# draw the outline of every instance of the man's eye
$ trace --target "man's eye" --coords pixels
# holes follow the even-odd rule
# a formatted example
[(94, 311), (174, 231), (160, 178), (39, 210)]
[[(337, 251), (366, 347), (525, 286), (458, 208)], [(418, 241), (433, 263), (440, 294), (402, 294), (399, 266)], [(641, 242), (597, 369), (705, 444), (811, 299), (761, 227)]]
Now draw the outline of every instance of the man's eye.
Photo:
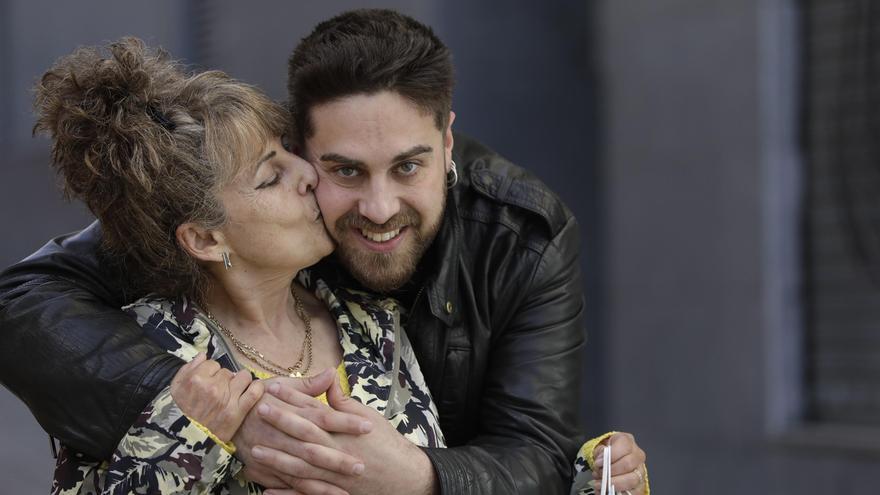
[(255, 188), (258, 189), (262, 189), (273, 186), (279, 183), (280, 179), (280, 174), (275, 174), (271, 179), (262, 183)]
[(358, 176), (359, 172), (356, 168), (352, 167), (341, 167), (336, 169), (336, 174), (344, 178), (352, 178)]
[(398, 172), (403, 175), (412, 175), (416, 173), (418, 169), (418, 164), (414, 162), (405, 162), (398, 165)]

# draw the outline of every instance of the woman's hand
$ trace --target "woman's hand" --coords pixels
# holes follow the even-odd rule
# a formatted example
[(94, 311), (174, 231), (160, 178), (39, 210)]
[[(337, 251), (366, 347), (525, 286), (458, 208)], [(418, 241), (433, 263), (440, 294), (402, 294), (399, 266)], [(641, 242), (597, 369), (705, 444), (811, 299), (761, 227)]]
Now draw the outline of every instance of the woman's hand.
[[(258, 462), (277, 472), (284, 473), (291, 489), (267, 490), (266, 495), (282, 495), (324, 493), (347, 493), (353, 495), (377, 495), (389, 493), (436, 494), (439, 489), (433, 467), (427, 456), (421, 449), (401, 435), (383, 416), (368, 406), (342, 394), (338, 382), (334, 382), (327, 393), (329, 405), (336, 414), (349, 415), (361, 418), (373, 425), (370, 432), (358, 435), (332, 433), (328, 439), (321, 439), (357, 458), (364, 459), (359, 471), (346, 473), (336, 469), (329, 470), (318, 465), (313, 457), (304, 456), (294, 452), (260, 446)], [(304, 428), (296, 422), (270, 412), (265, 418), (277, 428), (296, 436), (302, 436), (310, 427)], [(287, 397), (283, 391), (272, 387), (267, 396), (276, 395), (285, 402), (295, 401), (293, 397)], [(319, 481), (332, 486), (332, 490), (324, 491), (313, 490), (312, 486)]]
[(602, 478), (603, 465), (603, 455), (606, 444), (611, 443), (611, 482), (614, 486), (617, 493), (622, 493), (628, 490), (633, 495), (644, 495), (647, 477), (645, 465), (646, 457), (645, 452), (637, 445), (633, 435), (629, 433), (622, 432), (614, 434), (594, 449), (593, 454), (594, 462), (593, 481), (597, 494), (599, 489), (598, 484)]
[(246, 371), (232, 372), (222, 367), (215, 360), (207, 360), (205, 353), (199, 353), (193, 360), (181, 367), (171, 382), (171, 393), (174, 400), (186, 416), (204, 426), (223, 442), (229, 442), (238, 429), (246, 415), (262, 396), (264, 391), (262, 382), (252, 380), (251, 374)]

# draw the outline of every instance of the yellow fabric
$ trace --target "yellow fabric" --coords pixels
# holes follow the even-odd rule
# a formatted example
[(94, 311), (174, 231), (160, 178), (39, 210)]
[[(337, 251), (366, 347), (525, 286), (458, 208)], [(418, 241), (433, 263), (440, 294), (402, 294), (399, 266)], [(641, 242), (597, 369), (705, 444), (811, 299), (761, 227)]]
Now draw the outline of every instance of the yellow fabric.
[(230, 442), (224, 442), (211, 432), (208, 428), (197, 421), (193, 419), (188, 417), (191, 423), (197, 427), (213, 440), (231, 455), (235, 455), (236, 447)]
[(590, 470), (595, 470), (594, 460), (594, 451), (597, 446), (617, 432), (615, 431), (611, 431), (590, 440), (583, 444), (578, 454), (587, 460)]
[[(617, 432), (618, 431), (611, 431), (590, 440), (584, 443), (581, 448), (578, 455), (579, 455), (586, 459), (590, 470), (595, 470), (594, 461), (594, 451), (596, 447)], [(643, 470), (645, 485), (645, 495), (650, 495), (650, 486), (647, 467), (645, 464)]]
[[(336, 368), (340, 384), (340, 388), (345, 396), (349, 396), (351, 392), (348, 380), (348, 376), (345, 370), (344, 363), (340, 363)], [(258, 379), (267, 379), (274, 378), (276, 375), (263, 371), (247, 367)], [(326, 393), (323, 393), (315, 398), (325, 404), (328, 404)]]

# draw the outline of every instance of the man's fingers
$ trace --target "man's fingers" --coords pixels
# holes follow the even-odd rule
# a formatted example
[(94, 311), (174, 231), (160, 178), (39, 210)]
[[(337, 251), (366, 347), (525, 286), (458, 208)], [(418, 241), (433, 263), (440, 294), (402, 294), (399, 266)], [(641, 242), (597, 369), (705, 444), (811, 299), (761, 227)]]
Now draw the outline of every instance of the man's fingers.
[(343, 433), (357, 435), (368, 433), (373, 430), (373, 425), (371, 421), (361, 416), (345, 412), (336, 411), (328, 407), (321, 407), (319, 408), (305, 408), (300, 411), (300, 415), (315, 424), (323, 430), (328, 432)]
[(301, 459), (312, 466), (343, 475), (351, 475), (358, 476), (364, 473), (365, 467), (364, 463), (360, 460), (344, 452), (317, 444), (298, 442), (290, 454)]
[(311, 401), (306, 399), (311, 399), (326, 392), (336, 379), (337, 373), (329, 367), (320, 373), (311, 377), (299, 378), (291, 378), (281, 377), (268, 380), (268, 385), (267, 390), (280, 399), (291, 404), (301, 406), (307, 406)]
[[(291, 405), (302, 407), (309, 407), (319, 402), (309, 393), (305, 392), (308, 388), (304, 386), (302, 379), (286, 379), (282, 380), (276, 379), (268, 382), (267, 390), (270, 394)], [(323, 392), (319, 392), (317, 395)]]
[(258, 463), (248, 461), (240, 473), (241, 477), (245, 480), (254, 482), (259, 484), (266, 488), (285, 488), (290, 485), (280, 478), (278, 473)]
[(290, 405), (282, 404), (271, 405), (266, 401), (264, 401), (257, 406), (257, 413), (270, 424), (280, 431), (295, 439), (300, 441), (330, 446), (334, 445), (329, 434), (307, 419), (304, 418), (295, 412), (289, 409)]
[(327, 395), (328, 403), (333, 407), (341, 402), (345, 399), (345, 395), (343, 393), (338, 379), (334, 379), (331, 384), (327, 391)]
[(295, 484), (291, 488), (302, 490), (301, 482), (305, 479), (326, 481), (333, 478), (334, 473), (319, 468), (311, 465), (302, 459), (282, 451), (263, 446), (257, 446), (252, 448), (251, 453), (253, 459), (260, 464), (286, 475), (283, 479), (290, 476), (292, 480), (296, 480)]
[(317, 396), (327, 391), (330, 386), (336, 379), (337, 373), (332, 368), (328, 368), (316, 375), (302, 379), (302, 390), (304, 393), (313, 397)]
[(282, 489), (274, 489), (262, 492), (267, 495), (348, 495), (348, 492), (329, 483), (319, 480), (312, 480), (305, 479), (301, 480), (291, 480), (291, 484), (293, 484), (298, 488)]
[[(336, 411), (295, 387), (290, 386), (288, 381), (272, 381), (267, 388), (268, 392), (273, 396), (290, 405), (299, 407), (298, 413), (312, 422), (325, 431), (330, 432), (353, 434), (357, 435), (367, 433), (372, 430), (372, 423), (362, 416), (346, 412)], [(347, 400), (342, 393), (339, 384), (335, 377), (328, 391), (328, 398), (335, 399), (337, 404)], [(329, 370), (321, 374), (329, 374)]]

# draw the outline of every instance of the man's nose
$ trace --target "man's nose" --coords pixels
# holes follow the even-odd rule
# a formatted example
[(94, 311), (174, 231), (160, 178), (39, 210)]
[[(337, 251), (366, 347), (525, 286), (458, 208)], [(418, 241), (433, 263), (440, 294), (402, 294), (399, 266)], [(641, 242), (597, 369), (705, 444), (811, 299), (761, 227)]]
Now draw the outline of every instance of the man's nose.
[(382, 180), (374, 180), (364, 192), (363, 196), (358, 202), (359, 213), (365, 218), (376, 224), (380, 225), (385, 223), (400, 211), (400, 200), (393, 187)]

